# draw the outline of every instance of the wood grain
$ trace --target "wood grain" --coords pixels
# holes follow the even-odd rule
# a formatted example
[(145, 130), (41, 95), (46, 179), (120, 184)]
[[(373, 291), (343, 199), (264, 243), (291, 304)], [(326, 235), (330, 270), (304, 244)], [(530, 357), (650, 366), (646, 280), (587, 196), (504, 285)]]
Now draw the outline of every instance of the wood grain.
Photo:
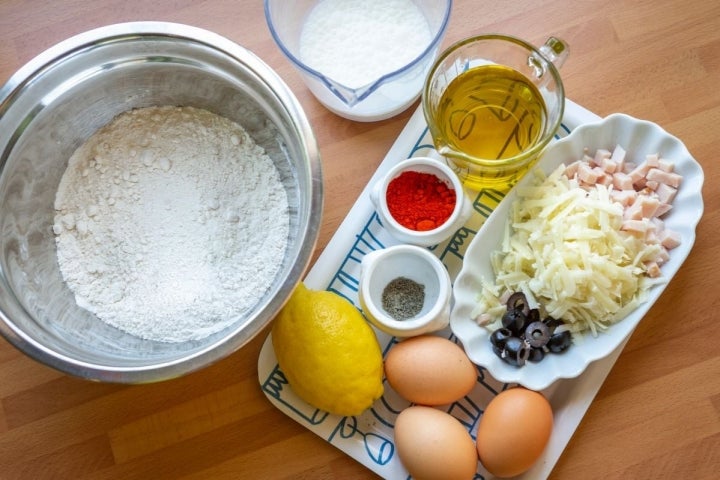
[[(720, 471), (720, 254), (720, 192), (720, 2), (702, 0), (593, 0), (489, 1), (456, 0), (445, 44), (477, 33), (494, 31), (517, 35), (539, 45), (551, 33), (568, 40), (572, 52), (562, 72), (568, 97), (602, 116), (618, 111), (654, 121), (683, 140), (705, 171), (705, 212), (698, 228), (696, 244), (687, 261), (633, 335), (553, 471), (551, 479), (715, 479)], [(128, 386), (96, 384), (70, 377), (34, 362), (0, 339), (0, 479), (366, 479), (375, 477), (371, 472), (276, 410), (262, 395), (257, 380), (257, 359), (266, 331), (239, 352), (199, 372), (159, 384)], [(168, 20), (210, 29), (254, 51), (283, 77), (302, 103), (314, 127), (323, 157), (326, 199), (317, 253), (321, 252), (409, 118), (414, 108), (390, 120), (367, 124), (351, 122), (329, 113), (315, 100), (269, 36), (261, 1), (239, 0), (175, 1), (103, 0), (0, 0), (0, 83), (39, 52), (76, 33), (107, 24), (135, 20)]]

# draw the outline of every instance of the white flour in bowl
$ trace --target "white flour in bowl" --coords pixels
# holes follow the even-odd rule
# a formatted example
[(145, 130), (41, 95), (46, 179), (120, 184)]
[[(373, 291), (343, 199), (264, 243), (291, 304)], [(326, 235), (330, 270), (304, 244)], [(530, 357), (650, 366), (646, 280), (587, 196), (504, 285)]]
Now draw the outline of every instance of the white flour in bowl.
[(225, 328), (259, 301), (278, 273), (287, 244), (289, 217), (287, 195), (273, 162), (239, 125), (207, 111), (185, 107), (150, 107), (123, 113), (93, 135), (72, 156), (56, 193), (54, 230), (60, 271), (80, 306), (96, 314), (103, 321), (136, 336), (166, 343), (199, 339)]
[(361, 2), (354, 0), (323, 0), (314, 7), (307, 17), (301, 31), (299, 55), (301, 60), (316, 71), (349, 88), (359, 88), (377, 80), (384, 75), (400, 69), (421, 55), (432, 39), (429, 25), (425, 17), (412, 0), (365, 0)]

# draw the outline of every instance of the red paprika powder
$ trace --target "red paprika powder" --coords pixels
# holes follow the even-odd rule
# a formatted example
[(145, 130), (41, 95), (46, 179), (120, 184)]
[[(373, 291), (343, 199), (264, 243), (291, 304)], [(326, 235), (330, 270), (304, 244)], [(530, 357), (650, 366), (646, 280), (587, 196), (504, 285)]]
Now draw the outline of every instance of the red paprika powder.
[(389, 183), (386, 194), (386, 203), (393, 218), (404, 227), (417, 231), (426, 231), (435, 229), (447, 221), (455, 208), (456, 200), (456, 191), (450, 188), (441, 180), (433, 174), (414, 171), (405, 171)]

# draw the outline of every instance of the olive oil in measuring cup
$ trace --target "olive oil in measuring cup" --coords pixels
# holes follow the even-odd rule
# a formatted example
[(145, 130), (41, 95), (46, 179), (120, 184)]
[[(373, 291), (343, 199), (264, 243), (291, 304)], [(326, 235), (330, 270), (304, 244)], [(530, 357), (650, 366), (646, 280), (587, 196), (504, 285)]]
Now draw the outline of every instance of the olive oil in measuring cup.
[(474, 190), (490, 189), (505, 193), (534, 165), (543, 149), (552, 139), (560, 124), (564, 111), (564, 88), (555, 64), (560, 65), (567, 55), (567, 44), (552, 36), (539, 50), (521, 39), (504, 35), (488, 34), (469, 38), (456, 43), (443, 52), (433, 66), (426, 80), (422, 100), (423, 110), (434, 145), (467, 188)]
[(451, 150), (462, 151), (471, 156), (489, 160), (511, 158), (522, 153), (537, 143), (543, 133), (547, 115), (544, 101), (536, 86), (526, 77), (513, 69), (502, 65), (484, 65), (471, 68), (454, 79), (442, 94), (436, 115), (436, 121), (440, 137), (438, 143), (447, 145)]

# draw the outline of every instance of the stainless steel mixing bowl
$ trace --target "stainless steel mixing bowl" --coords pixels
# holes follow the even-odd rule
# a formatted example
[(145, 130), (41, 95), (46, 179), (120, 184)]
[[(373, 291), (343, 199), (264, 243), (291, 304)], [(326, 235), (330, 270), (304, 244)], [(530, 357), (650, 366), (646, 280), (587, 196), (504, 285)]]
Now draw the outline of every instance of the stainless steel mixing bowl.
[[(322, 206), (322, 173), (316, 140), (298, 101), (278, 76), (251, 52), (216, 34), (186, 25), (156, 22), (137, 22), (107, 26), (81, 34), (48, 49), (19, 70), (0, 90), (0, 333), (13, 345), (39, 361), (70, 374), (94, 380), (127, 383), (159, 381), (197, 370), (239, 349), (268, 324), (281, 307), (308, 266), (318, 233)], [(120, 113), (133, 108), (157, 105), (182, 105), (203, 108), (238, 122), (265, 148), (279, 170), (290, 201), (290, 235), (280, 271), (254, 310), (237, 318), (231, 326), (204, 339), (182, 343), (164, 343), (140, 339), (111, 327), (78, 305), (59, 273), (52, 225), (54, 199), (61, 176), (73, 151), (98, 129)]]

